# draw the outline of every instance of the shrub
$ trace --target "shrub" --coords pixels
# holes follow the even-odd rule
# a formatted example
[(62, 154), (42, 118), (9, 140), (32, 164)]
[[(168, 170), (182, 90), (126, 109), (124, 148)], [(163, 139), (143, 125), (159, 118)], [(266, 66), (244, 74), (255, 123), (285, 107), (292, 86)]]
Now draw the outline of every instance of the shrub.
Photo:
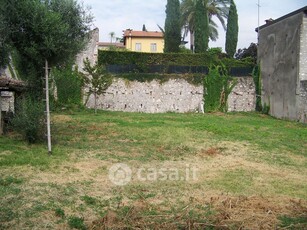
[(22, 101), (17, 104), (17, 106), (14, 118), (12, 120), (12, 124), (14, 129), (21, 134), (28, 143), (35, 143), (44, 139), (45, 138), (44, 119), (44, 106), (42, 102), (33, 99), (28, 97)]
[(68, 66), (68, 67), (60, 69), (56, 68), (52, 69), (52, 75), (54, 78), (56, 85), (57, 99), (56, 104), (63, 106), (64, 104), (65, 106), (72, 105), (81, 105), (82, 99), (82, 80), (76, 69), (74, 70), (73, 71), (71, 66)]

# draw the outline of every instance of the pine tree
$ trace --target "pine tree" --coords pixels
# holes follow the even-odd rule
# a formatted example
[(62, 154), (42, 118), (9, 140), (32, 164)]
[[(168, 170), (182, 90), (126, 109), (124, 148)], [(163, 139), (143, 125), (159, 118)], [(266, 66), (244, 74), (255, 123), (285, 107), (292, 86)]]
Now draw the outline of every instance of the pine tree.
[(165, 29), (164, 37), (165, 43), (164, 52), (179, 52), (179, 48), (181, 41), (181, 33), (180, 12), (180, 7), (179, 0), (167, 0), (166, 10)]
[(207, 4), (207, 0), (197, 0), (196, 4), (195, 19), (195, 53), (201, 53), (205, 52), (208, 48), (209, 38), (209, 22), (207, 8), (203, 6)]
[(238, 24), (238, 16), (236, 6), (234, 0), (231, 0), (231, 3), (229, 11), (227, 26), (226, 37), (225, 49), (227, 54), (231, 57), (233, 57), (236, 51), (238, 39), (238, 33), (239, 29)]

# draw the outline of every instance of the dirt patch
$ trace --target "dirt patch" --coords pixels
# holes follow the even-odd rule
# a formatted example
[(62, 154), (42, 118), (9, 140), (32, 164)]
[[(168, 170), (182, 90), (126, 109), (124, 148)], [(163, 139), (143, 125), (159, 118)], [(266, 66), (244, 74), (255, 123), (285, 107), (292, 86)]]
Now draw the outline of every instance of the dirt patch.
[[(209, 227), (216, 229), (276, 229), (280, 223), (278, 217), (283, 216), (304, 216), (307, 212), (307, 201), (288, 199), (282, 198), (278, 199), (266, 197), (253, 196), (249, 197), (242, 196), (236, 197), (225, 196), (212, 196), (209, 200), (201, 201), (197, 199), (190, 199), (190, 202), (178, 209), (174, 207), (172, 212), (170, 209), (166, 212), (162, 206), (153, 206), (145, 201), (135, 201), (132, 205), (119, 208), (115, 210), (109, 210), (103, 218), (93, 221), (89, 229), (123, 229), (127, 228), (148, 229), (176, 229), (180, 228), (185, 229), (202, 229)], [(303, 227), (304, 223), (302, 223), (292, 227)]]
[(211, 147), (207, 149), (202, 149), (197, 155), (201, 157), (211, 156), (215, 156), (221, 154), (221, 149), (219, 148), (213, 147)]

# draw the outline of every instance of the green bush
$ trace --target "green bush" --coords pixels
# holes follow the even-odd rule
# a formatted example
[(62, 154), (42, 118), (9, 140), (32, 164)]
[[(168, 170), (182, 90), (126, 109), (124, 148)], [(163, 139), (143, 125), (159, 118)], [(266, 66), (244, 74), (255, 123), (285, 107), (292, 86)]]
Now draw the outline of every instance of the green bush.
[(41, 141), (45, 139), (45, 127), (44, 110), (44, 106), (42, 102), (33, 99), (28, 97), (21, 101), (17, 105), (15, 116), (12, 120), (12, 124), (14, 129), (21, 134), (28, 143), (35, 143)]
[(82, 79), (75, 68), (73, 71), (71, 66), (68, 66), (68, 67), (60, 69), (56, 68), (52, 69), (52, 75), (54, 78), (56, 86), (57, 95), (57, 99), (56, 104), (63, 106), (74, 105), (78, 105), (78, 106), (82, 104)]

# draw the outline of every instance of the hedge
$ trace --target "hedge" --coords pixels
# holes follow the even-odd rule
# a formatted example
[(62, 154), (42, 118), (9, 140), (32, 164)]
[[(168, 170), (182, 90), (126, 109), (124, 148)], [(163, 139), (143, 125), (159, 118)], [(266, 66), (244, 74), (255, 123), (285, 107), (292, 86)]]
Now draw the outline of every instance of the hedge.
[(223, 65), (228, 68), (233, 67), (252, 67), (253, 63), (249, 59), (245, 60), (238, 60), (231, 58), (225, 57), (225, 54), (219, 53), (221, 54), (208, 53), (198, 54), (176, 53), (148, 53), (125, 51), (105, 51), (99, 50), (98, 57), (98, 63), (101, 65), (136, 65), (140, 67), (145, 67), (148, 65), (161, 65), (168, 66), (166, 65), (183, 66), (206, 66), (208, 67), (212, 65)]

